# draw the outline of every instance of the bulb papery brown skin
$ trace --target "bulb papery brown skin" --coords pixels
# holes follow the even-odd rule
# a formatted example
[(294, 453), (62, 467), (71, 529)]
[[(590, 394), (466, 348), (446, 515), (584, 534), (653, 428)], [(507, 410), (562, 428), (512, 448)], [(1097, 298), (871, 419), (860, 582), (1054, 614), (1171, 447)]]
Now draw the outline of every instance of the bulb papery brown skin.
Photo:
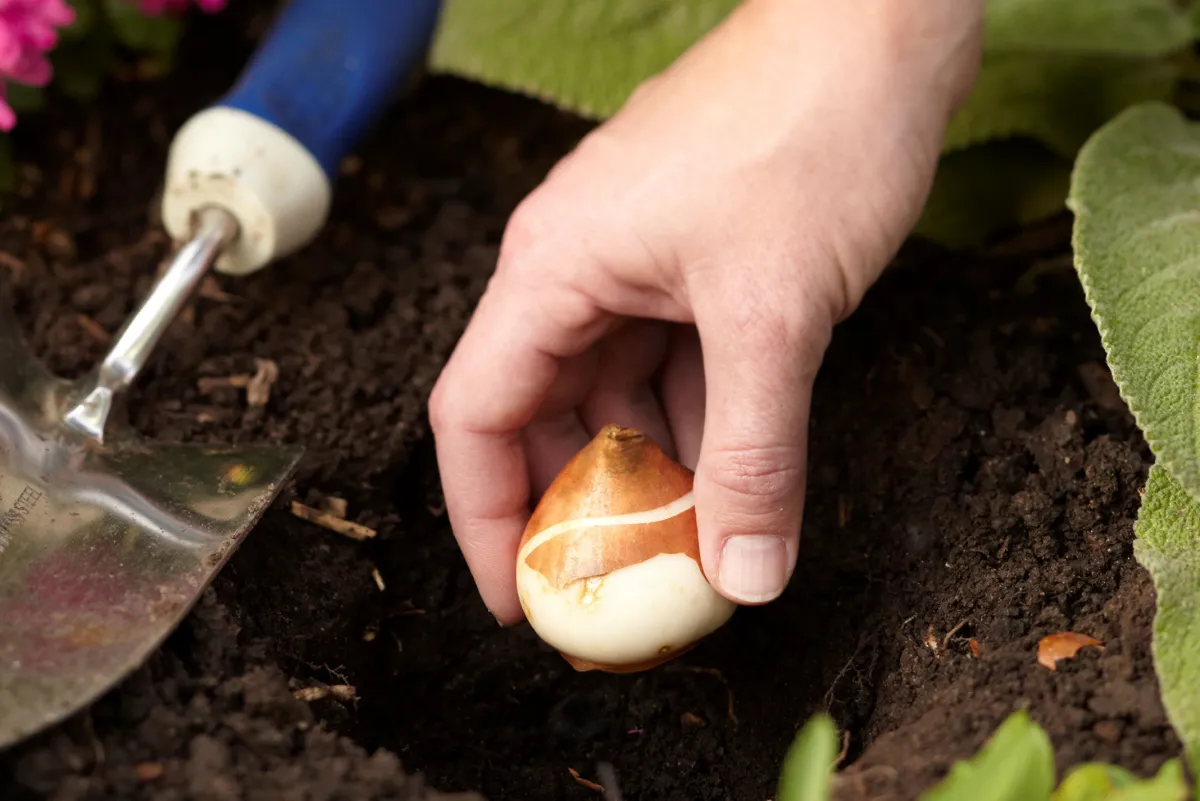
[(532, 628), (576, 669), (626, 673), (650, 669), (678, 656), (728, 621), (737, 607), (711, 585), (703, 573), (692, 490), (693, 472), (669, 458), (653, 440), (634, 429), (608, 425), (565, 466), (541, 498), (526, 527), (518, 549), (516, 575), (519, 599)]

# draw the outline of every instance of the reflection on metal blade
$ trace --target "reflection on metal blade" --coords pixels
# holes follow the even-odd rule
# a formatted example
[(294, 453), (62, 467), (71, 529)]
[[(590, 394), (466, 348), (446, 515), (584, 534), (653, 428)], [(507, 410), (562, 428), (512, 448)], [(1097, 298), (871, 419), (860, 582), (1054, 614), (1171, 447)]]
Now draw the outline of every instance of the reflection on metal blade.
[(221, 449), (189, 444), (158, 444), (116, 429), (103, 446), (59, 424), (72, 385), (51, 376), (24, 352), (8, 318), (0, 312), (0, 749), (82, 709), (136, 669), (178, 624), (278, 492), (302, 453), (297, 447), (257, 446)]

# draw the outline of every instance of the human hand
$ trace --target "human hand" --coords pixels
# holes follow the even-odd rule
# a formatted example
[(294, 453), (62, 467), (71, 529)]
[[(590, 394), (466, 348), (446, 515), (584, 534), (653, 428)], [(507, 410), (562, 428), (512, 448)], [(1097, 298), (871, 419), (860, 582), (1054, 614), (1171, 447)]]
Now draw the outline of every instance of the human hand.
[(835, 323), (851, 313), (915, 224), (928, 193), (947, 121), (972, 84), (979, 60), (983, 0), (876, 0), (870, 3), (831, 3), (818, 0), (749, 0), (666, 71), (641, 86), (619, 113), (585, 138), (519, 206), (506, 228), (496, 272), (431, 396), (430, 411), (449, 519), (486, 605), (503, 625), (523, 618), (515, 588), (515, 554), (533, 499), (606, 422), (637, 427), (696, 473), (694, 490), (704, 572), (720, 593), (739, 603), (765, 603), (782, 593), (794, 567), (804, 503), (807, 428), (812, 385)]

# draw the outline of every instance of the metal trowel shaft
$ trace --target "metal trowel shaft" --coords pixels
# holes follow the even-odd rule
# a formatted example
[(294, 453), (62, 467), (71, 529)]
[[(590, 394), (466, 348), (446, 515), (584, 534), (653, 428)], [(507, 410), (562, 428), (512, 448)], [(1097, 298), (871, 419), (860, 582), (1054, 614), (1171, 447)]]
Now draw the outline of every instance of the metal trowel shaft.
[(191, 296), (222, 251), (238, 234), (237, 222), (229, 212), (217, 207), (205, 207), (196, 214), (196, 231), (193, 237), (176, 255), (149, 295), (123, 328), (96, 373), (93, 386), (88, 389), (84, 398), (64, 415), (66, 425), (102, 443), (105, 427), (116, 394), (130, 386), (146, 363), (156, 344)]

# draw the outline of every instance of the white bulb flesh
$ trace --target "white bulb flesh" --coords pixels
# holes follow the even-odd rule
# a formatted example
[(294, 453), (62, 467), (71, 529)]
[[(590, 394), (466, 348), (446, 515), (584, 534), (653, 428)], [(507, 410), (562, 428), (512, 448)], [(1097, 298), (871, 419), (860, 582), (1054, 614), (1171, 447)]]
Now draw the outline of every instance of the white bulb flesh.
[(561, 589), (526, 564), (525, 557), (548, 539), (580, 528), (651, 524), (690, 510), (693, 505), (690, 493), (679, 500), (652, 510), (629, 515), (564, 521), (531, 538), (521, 550), (517, 566), (517, 589), (531, 626), (543, 640), (564, 654), (606, 666), (636, 665), (685, 648), (724, 625), (737, 606), (717, 592), (707, 580), (698, 563), (685, 553), (659, 554), (647, 560), (615, 570), (604, 576), (578, 580)]

